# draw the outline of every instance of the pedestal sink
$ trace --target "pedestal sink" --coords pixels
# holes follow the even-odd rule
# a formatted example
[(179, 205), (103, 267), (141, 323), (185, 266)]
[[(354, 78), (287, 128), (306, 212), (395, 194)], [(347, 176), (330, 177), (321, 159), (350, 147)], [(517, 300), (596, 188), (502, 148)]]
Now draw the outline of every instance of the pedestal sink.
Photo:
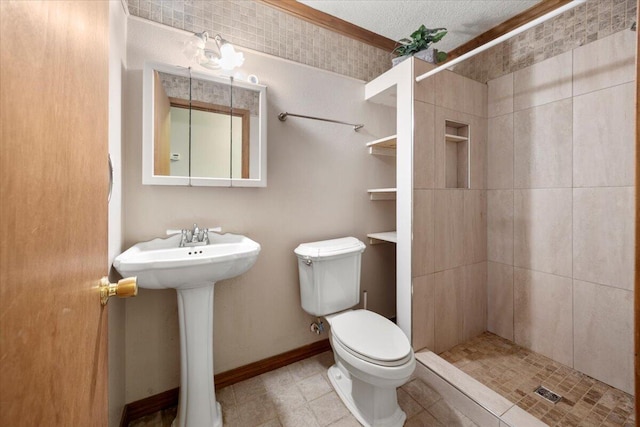
[(150, 289), (177, 289), (180, 333), (181, 369), (181, 380), (178, 415), (172, 426), (179, 427), (218, 427), (222, 425), (222, 416), (219, 404), (215, 399), (213, 360), (213, 329), (214, 285), (218, 281), (235, 277), (249, 270), (255, 262), (260, 251), (260, 245), (247, 237), (239, 235), (209, 232), (209, 245), (179, 248), (180, 235), (137, 244), (117, 257), (113, 265), (122, 276), (137, 276), (138, 287)]

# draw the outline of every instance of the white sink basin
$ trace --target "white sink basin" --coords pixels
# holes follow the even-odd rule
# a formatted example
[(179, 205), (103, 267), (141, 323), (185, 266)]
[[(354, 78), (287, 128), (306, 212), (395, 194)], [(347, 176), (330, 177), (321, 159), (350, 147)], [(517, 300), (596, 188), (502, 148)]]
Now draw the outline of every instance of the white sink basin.
[(180, 330), (181, 380), (178, 414), (172, 425), (174, 427), (222, 427), (221, 407), (215, 398), (213, 352), (214, 283), (243, 274), (253, 266), (261, 249), (260, 245), (249, 238), (239, 235), (209, 232), (209, 244), (204, 246), (178, 247), (182, 236), (178, 235), (136, 244), (114, 259), (114, 266), (122, 276), (137, 276), (137, 283), (141, 288), (156, 289), (177, 289), (178, 313)]
[(205, 246), (179, 247), (180, 235), (175, 235), (167, 238), (154, 240), (137, 244), (115, 258), (114, 267), (123, 277), (132, 276), (137, 276), (138, 286), (149, 289), (184, 288), (192, 288), (235, 277), (248, 271), (254, 264), (260, 251), (260, 245), (247, 237), (228, 233), (224, 234), (209, 232), (210, 244)]

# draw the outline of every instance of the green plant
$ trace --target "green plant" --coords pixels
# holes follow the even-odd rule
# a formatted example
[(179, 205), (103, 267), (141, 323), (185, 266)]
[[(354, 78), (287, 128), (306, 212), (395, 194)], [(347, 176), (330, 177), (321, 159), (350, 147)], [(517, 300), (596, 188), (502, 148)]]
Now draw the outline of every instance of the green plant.
[[(418, 29), (411, 34), (409, 38), (404, 38), (399, 40), (400, 46), (396, 47), (393, 52), (398, 56), (402, 56), (415, 54), (415, 53), (429, 48), (433, 44), (441, 40), (447, 33), (447, 28), (440, 28), (428, 29), (425, 25), (421, 25)], [(445, 60), (447, 55), (446, 52), (438, 52), (437, 59), (439, 63)]]

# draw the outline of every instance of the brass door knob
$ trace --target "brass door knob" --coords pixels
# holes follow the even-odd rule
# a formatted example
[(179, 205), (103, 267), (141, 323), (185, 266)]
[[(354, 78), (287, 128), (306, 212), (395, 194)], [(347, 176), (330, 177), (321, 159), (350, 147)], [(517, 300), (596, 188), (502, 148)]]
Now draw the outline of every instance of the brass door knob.
[(138, 292), (137, 281), (137, 277), (130, 277), (119, 280), (117, 284), (109, 282), (108, 277), (101, 277), (100, 284), (100, 301), (103, 306), (107, 304), (109, 297), (116, 296), (120, 298), (124, 298), (136, 296)]

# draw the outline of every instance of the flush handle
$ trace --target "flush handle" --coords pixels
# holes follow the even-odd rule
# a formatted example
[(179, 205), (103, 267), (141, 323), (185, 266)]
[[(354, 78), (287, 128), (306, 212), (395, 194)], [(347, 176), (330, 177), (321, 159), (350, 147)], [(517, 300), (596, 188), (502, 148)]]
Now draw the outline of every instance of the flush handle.
[(126, 298), (136, 296), (138, 292), (137, 281), (137, 277), (130, 277), (119, 280), (118, 283), (110, 283), (107, 276), (101, 278), (100, 283), (100, 302), (102, 306), (106, 305), (110, 297), (115, 296), (122, 298)]

